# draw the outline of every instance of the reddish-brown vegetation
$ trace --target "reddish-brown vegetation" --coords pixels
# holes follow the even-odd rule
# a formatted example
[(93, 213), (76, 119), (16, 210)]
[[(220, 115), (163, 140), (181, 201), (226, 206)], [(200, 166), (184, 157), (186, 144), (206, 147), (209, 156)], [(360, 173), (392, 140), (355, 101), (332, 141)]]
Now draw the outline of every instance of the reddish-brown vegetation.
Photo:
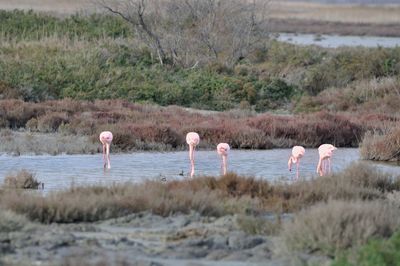
[(262, 149), (278, 147), (291, 147), (294, 143), (308, 147), (315, 147), (323, 143), (330, 143), (340, 147), (356, 147), (367, 130), (377, 129), (385, 124), (381, 121), (397, 121), (395, 117), (385, 115), (384, 119), (379, 115), (318, 112), (311, 114), (294, 115), (244, 114), (239, 115), (234, 112), (221, 113), (213, 112), (189, 111), (176, 106), (160, 107), (136, 104), (121, 100), (112, 100), (91, 102), (67, 100), (39, 102), (41, 103), (26, 102), (19, 100), (0, 100), (0, 121), (6, 127), (13, 129), (24, 128), (28, 130), (40, 132), (61, 132), (66, 134), (89, 135), (93, 142), (97, 142), (99, 132), (110, 129), (114, 134), (114, 149), (122, 151), (153, 148), (158, 146), (162, 149), (178, 149), (184, 147), (186, 133), (190, 131), (198, 132), (202, 140), (200, 146), (204, 148), (210, 147), (222, 141), (229, 143), (233, 148), (254, 149)]

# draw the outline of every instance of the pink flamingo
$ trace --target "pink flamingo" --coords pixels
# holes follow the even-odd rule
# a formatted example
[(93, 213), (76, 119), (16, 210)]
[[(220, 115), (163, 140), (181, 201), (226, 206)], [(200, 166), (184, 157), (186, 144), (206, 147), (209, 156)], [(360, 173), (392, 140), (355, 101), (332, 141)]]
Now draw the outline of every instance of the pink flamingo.
[(334, 150), (337, 150), (337, 148), (330, 144), (323, 144), (318, 148), (319, 156), (319, 160), (317, 168), (317, 173), (321, 176), (331, 172), (331, 160), (330, 160)]
[(299, 177), (299, 169), (300, 159), (304, 156), (305, 152), (305, 151), (304, 147), (300, 146), (294, 146), (292, 149), (292, 154), (289, 159), (288, 162), (288, 168), (290, 172), (292, 168), (292, 164), (296, 164), (296, 181)]
[(195, 132), (189, 132), (186, 136), (186, 141), (189, 146), (189, 157), (191, 165), (191, 171), (190, 176), (193, 177), (194, 173), (194, 153), (195, 147), (199, 144), (200, 140), (200, 139), (199, 135)]
[(102, 142), (103, 150), (103, 156), (104, 168), (106, 168), (106, 166), (109, 170), (111, 168), (110, 163), (110, 154), (109, 156), (110, 151), (110, 147), (113, 137), (112, 133), (109, 131), (105, 131), (101, 132), (99, 137), (101, 144)]
[(228, 153), (230, 149), (230, 148), (229, 144), (225, 143), (219, 143), (217, 146), (217, 153), (221, 156), (222, 160), (221, 168), (222, 170), (223, 175), (225, 175), (227, 171), (227, 159)]

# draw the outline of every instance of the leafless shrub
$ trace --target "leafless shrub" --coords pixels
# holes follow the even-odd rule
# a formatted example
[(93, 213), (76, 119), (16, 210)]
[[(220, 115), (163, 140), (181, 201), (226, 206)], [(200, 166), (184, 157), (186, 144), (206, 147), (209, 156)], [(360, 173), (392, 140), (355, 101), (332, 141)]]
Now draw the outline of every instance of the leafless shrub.
[(98, 0), (99, 5), (127, 21), (145, 44), (154, 51), (162, 65), (167, 59), (179, 65), (196, 67), (199, 62), (206, 63), (218, 60), (231, 64), (244, 57), (260, 44), (266, 28), (264, 24), (266, 5), (267, 1), (215, 0), (183, 0), (171, 1), (127, 0), (114, 3), (104, 0)]

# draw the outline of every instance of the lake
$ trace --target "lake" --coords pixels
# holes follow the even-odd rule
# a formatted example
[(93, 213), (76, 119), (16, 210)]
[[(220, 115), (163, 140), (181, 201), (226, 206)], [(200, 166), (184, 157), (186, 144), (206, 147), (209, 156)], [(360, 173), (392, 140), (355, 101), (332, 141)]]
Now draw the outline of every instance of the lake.
[[(98, 184), (107, 185), (129, 181), (134, 182), (140, 182), (146, 179), (160, 179), (164, 176), (167, 180), (187, 178), (189, 168), (188, 152), (182, 151), (178, 152), (140, 152), (129, 154), (111, 154), (111, 169), (103, 170), (102, 154), (88, 155), (65, 155), (21, 156), (15, 157), (6, 155), (0, 156), (0, 183), (3, 183), (4, 176), (22, 169), (33, 172), (38, 180), (45, 183), (45, 191), (50, 191), (68, 188), (73, 184), (78, 186)], [(259, 177), (271, 181), (280, 179), (291, 180), (294, 176), (294, 172), (287, 171), (287, 163), (291, 149), (273, 149), (271, 150), (231, 150), (228, 159), (228, 170), (243, 175)], [(220, 159), (215, 151), (195, 151), (195, 160), (196, 175), (220, 175)], [(332, 160), (332, 168), (334, 172), (340, 171), (352, 163), (360, 160), (358, 149), (350, 148), (341, 148), (334, 152)], [(318, 149), (307, 149), (304, 157), (301, 161), (300, 170), (300, 177), (309, 178), (316, 175), (316, 167), (318, 160)], [(367, 162), (387, 171), (400, 174), (400, 166)], [(183, 172), (183, 176), (179, 174)]]

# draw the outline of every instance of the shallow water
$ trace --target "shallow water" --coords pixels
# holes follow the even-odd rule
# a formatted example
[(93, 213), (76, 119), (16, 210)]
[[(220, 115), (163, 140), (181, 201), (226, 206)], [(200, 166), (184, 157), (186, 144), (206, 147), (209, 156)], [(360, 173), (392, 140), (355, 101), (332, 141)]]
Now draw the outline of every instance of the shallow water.
[(315, 34), (300, 34), (284, 33), (280, 33), (278, 37), (276, 37), (277, 40), (294, 44), (301, 45), (316, 45), (327, 48), (337, 48), (343, 46), (354, 47), (358, 46), (369, 47), (393, 47), (400, 46), (400, 37), (388, 37), (366, 36), (351, 36), (329, 35), (320, 35), (316, 36)]
[[(148, 179), (165, 177), (169, 180), (174, 179), (182, 179), (188, 176), (189, 164), (188, 151), (159, 153), (149, 152), (141, 152), (129, 154), (111, 154), (111, 169), (107, 170), (103, 169), (101, 154), (92, 155), (22, 156), (17, 157), (0, 155), (0, 183), (2, 183), (5, 175), (22, 169), (26, 169), (35, 174), (38, 180), (45, 183), (45, 191), (57, 190), (67, 188), (73, 184), (78, 186), (82, 185), (122, 183), (127, 181), (138, 182)], [(275, 180), (279, 179), (290, 180), (294, 177), (294, 172), (287, 171), (287, 162), (291, 149), (274, 149), (272, 150), (254, 150), (250, 151), (240, 150), (231, 150), (228, 159), (228, 170), (244, 175), (259, 177), (269, 180)], [(220, 159), (215, 151), (195, 151), (195, 163), (196, 175), (220, 175)], [(360, 160), (358, 149), (340, 148), (335, 153), (332, 159), (332, 170), (336, 172), (342, 170), (353, 162)], [(300, 177), (309, 178), (316, 175), (315, 171), (318, 160), (318, 153), (316, 149), (307, 149), (305, 155), (300, 164)], [(368, 162), (387, 171), (400, 174), (400, 167), (395, 165), (379, 164)]]

